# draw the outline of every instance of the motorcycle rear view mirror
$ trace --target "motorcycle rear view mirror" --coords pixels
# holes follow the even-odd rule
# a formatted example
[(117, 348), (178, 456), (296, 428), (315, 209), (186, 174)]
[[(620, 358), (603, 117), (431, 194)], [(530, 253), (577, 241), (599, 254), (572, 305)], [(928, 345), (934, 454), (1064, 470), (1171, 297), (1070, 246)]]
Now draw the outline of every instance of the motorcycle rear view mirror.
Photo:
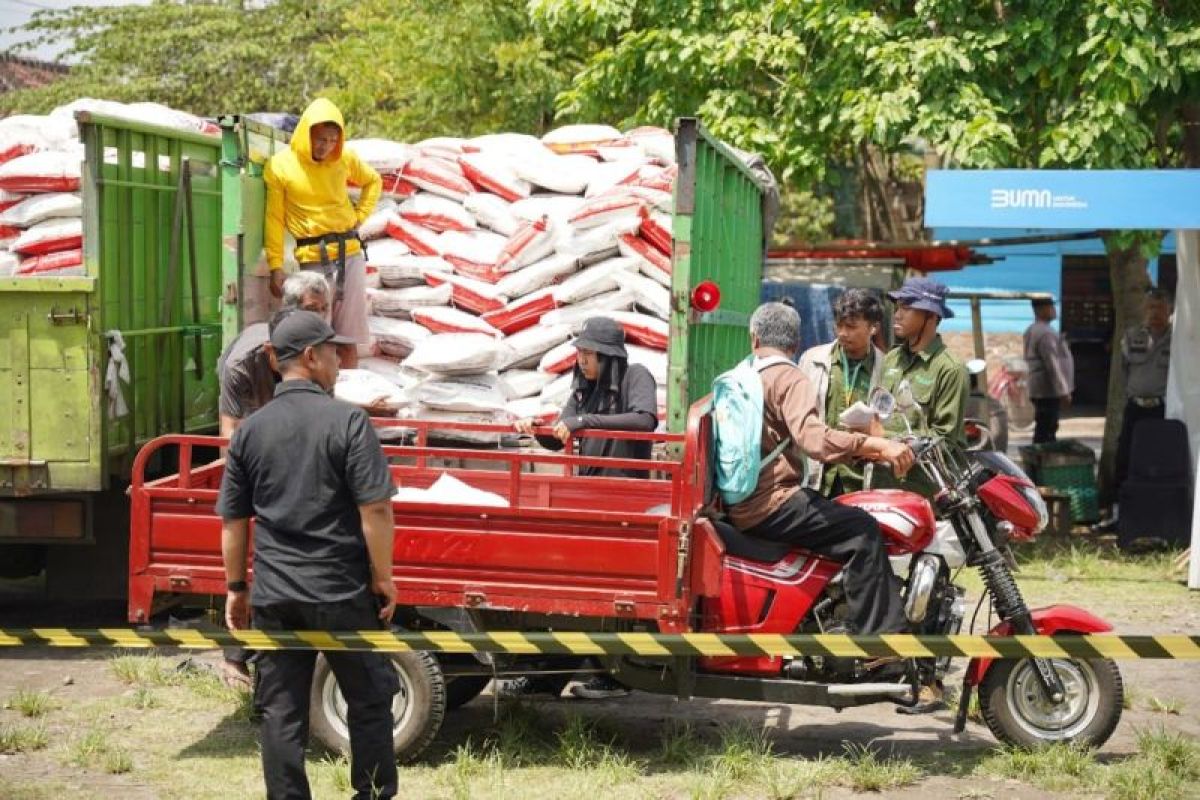
[(895, 403), (895, 407), (902, 411), (906, 411), (919, 407), (913, 395), (911, 385), (907, 379), (901, 381), (896, 390), (894, 399)]
[(893, 415), (896, 407), (896, 402), (893, 395), (880, 387), (875, 387), (872, 391), (870, 396), (869, 403), (872, 410), (881, 421), (885, 421)]

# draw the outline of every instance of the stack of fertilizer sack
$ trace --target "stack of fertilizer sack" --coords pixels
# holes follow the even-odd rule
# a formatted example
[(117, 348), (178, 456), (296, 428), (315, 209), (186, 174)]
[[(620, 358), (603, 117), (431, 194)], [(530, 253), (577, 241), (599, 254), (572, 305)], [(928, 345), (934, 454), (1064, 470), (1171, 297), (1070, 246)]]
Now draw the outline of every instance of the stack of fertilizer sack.
[(0, 119), (0, 277), (63, 276), (84, 274), (82, 240), (81, 166), (84, 156), (74, 115), (80, 111), (214, 135), (220, 129), (200, 118), (153, 103), (124, 104), (83, 98), (43, 116), (21, 115)]
[[(674, 139), (668, 131), (643, 127), (624, 133), (602, 125), (572, 125), (538, 138), (515, 133), (466, 139), (437, 138), (410, 145), (381, 140), (352, 140), (347, 144), (384, 176), (384, 194), (375, 212), (359, 229), (367, 248), (373, 355), (340, 382), (338, 395), (360, 402), (374, 400), (401, 405), (398, 416), (423, 419), (494, 422), (525, 418), (553, 421), (569, 394), (576, 354), (571, 342), (589, 316), (607, 315), (624, 327), (631, 361), (648, 367), (659, 385), (660, 406), (665, 405), (671, 269)], [(380, 394), (363, 390), (371, 382)]]

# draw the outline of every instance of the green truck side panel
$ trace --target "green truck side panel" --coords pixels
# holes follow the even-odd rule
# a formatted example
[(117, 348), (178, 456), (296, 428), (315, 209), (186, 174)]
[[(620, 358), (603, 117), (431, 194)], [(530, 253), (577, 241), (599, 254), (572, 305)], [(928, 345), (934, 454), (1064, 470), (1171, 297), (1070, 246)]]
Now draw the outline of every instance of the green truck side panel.
[[(760, 300), (764, 249), (762, 210), (763, 187), (735, 154), (708, 134), (696, 120), (685, 118), (678, 121), (676, 147), (679, 170), (675, 191), (671, 334), (668, 379), (668, 430), (683, 433), (689, 405), (709, 392), (713, 379), (749, 353), (748, 319)], [(697, 284), (707, 280), (716, 283), (722, 294), (718, 311), (703, 316), (690, 308), (690, 295)]]
[[(111, 476), (126, 476), (137, 447), (155, 436), (172, 431), (203, 431), (215, 428), (217, 388), (215, 364), (221, 349), (220, 260), (221, 210), (220, 139), (88, 114), (77, 117), (85, 152), (83, 171), (85, 277), (0, 279), (0, 466), (0, 484), (0, 496), (106, 489)], [(110, 330), (122, 333), (131, 379), (120, 387), (130, 412), (118, 419), (110, 418), (104, 384)], [(191, 174), (190, 223), (181, 200), (180, 180), (185, 163)]]

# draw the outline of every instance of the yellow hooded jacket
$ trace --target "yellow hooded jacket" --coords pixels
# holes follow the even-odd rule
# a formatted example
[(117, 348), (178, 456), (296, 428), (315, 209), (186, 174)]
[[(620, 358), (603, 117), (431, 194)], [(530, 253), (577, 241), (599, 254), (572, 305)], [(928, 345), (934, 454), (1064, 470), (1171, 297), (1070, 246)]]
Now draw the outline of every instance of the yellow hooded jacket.
[[(304, 112), (292, 136), (289, 149), (277, 153), (267, 163), (263, 174), (267, 188), (264, 238), (268, 265), (272, 271), (282, 269), (284, 257), (284, 227), (297, 239), (351, 231), (371, 214), (380, 196), (382, 185), (380, 174), (360, 160), (352, 150), (345, 149), (345, 128), (342, 113), (330, 100), (320, 98), (313, 101)], [(311, 128), (323, 122), (333, 122), (342, 130), (341, 139), (329, 158), (319, 162), (312, 159)], [(319, 246), (296, 247), (295, 255), (298, 263), (320, 262)], [(362, 188), (358, 206), (351, 205), (347, 187), (348, 181)], [(353, 255), (362, 249), (356, 240), (346, 243), (346, 255)], [(327, 249), (330, 260), (338, 258), (337, 245), (332, 243)]]

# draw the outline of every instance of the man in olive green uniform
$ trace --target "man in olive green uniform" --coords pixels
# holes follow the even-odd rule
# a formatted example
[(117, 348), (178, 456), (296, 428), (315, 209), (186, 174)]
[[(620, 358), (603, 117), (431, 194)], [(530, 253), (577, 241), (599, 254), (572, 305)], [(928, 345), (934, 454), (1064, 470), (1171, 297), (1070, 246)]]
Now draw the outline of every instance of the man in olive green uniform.
[[(920, 408), (894, 414), (884, 425), (889, 434), (907, 433), (904, 417), (905, 412), (914, 432), (943, 437), (965, 445), (964, 422), (969, 383), (967, 369), (948, 350), (936, 330), (941, 320), (954, 316), (946, 303), (947, 287), (929, 278), (910, 278), (900, 289), (888, 294), (896, 304), (893, 327), (898, 344), (885, 356), (881, 386), (895, 395), (902, 381), (907, 381)], [(884, 467), (877, 465), (871, 482), (873, 487), (895, 487), (931, 496), (936, 489), (919, 468), (909, 472), (905, 480), (899, 481)]]
[[(868, 290), (852, 288), (842, 293), (833, 305), (837, 340), (810, 348), (801, 357), (800, 366), (818, 390), (820, 420), (830, 427), (838, 428), (841, 414), (857, 402), (868, 402), (871, 389), (880, 385), (885, 354), (872, 343), (883, 323), (882, 303)], [(865, 472), (872, 470), (873, 464), (840, 463), (828, 464), (809, 458), (805, 486), (831, 498), (863, 489)]]

